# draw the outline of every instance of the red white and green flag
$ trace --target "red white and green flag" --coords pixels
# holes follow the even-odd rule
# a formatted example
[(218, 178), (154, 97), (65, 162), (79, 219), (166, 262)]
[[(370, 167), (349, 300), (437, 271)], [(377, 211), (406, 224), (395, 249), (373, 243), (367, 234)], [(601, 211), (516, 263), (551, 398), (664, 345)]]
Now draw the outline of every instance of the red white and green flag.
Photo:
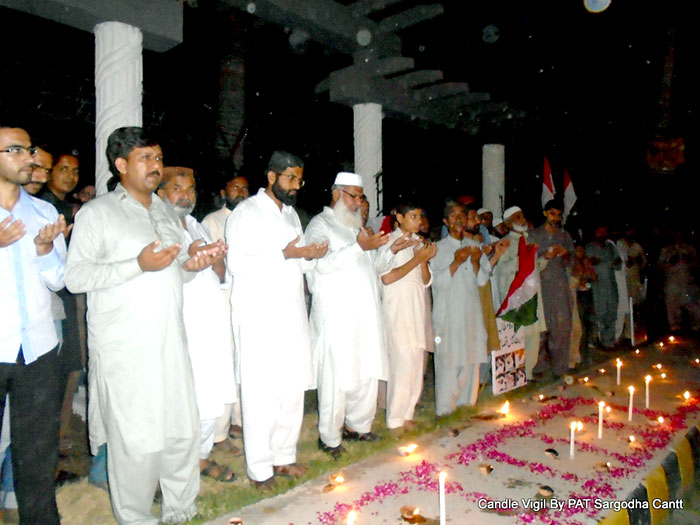
[(521, 236), (518, 246), (518, 254), (519, 264), (518, 269), (507, 295), (496, 315), (506, 321), (513, 323), (516, 332), (520, 326), (527, 326), (537, 322), (537, 295), (540, 285), (539, 274), (536, 270), (536, 263), (537, 245), (527, 245), (525, 238)]
[(542, 207), (544, 208), (548, 201), (553, 200), (555, 193), (555, 189), (553, 184), (551, 167), (548, 160), (546, 156), (544, 158), (543, 177), (542, 200)]

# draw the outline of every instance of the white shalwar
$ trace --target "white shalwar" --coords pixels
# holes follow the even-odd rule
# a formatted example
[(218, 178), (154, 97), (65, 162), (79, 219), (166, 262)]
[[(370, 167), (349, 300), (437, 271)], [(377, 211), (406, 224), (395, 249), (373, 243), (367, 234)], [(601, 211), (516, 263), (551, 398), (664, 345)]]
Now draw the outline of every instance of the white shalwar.
[(606, 242), (613, 246), (618, 256), (622, 262), (619, 269), (615, 269), (615, 277), (618, 293), (618, 302), (615, 325), (615, 340), (619, 341), (622, 336), (626, 321), (629, 314), (629, 296), (627, 288), (627, 278), (626, 274), (627, 264), (627, 256), (626, 252), (620, 249), (619, 245), (608, 238)]
[(369, 433), (376, 411), (377, 381), (387, 379), (388, 362), (378, 275), (388, 268), (388, 252), (363, 251), (356, 240), (359, 230), (342, 224), (338, 221), (332, 208), (326, 206), (321, 213), (312, 218), (306, 230), (307, 243), (329, 241), (329, 249), (324, 257), (316, 260), (311, 281), (312, 303), (310, 317), (310, 326), (314, 367), (317, 373), (319, 412), (319, 432), (321, 439), (327, 446), (334, 447), (340, 445), (343, 422), (354, 432)]
[(451, 276), (449, 266), (453, 261), (455, 252), (465, 246), (479, 246), (477, 242), (470, 239), (458, 240), (449, 235), (437, 242), (437, 255), (429, 262), (433, 273), (433, 325), (436, 343), (435, 348), (435, 381), (436, 415), (440, 416), (453, 412), (457, 406), (472, 405), (476, 403), (478, 392), (480, 363), (487, 363), (487, 336), (484, 324), (478, 287), (485, 285), (490, 276), (491, 266), (487, 256), (482, 253), (479, 271), (475, 273), (470, 256)]
[[(163, 493), (162, 521), (185, 521), (197, 512), (194, 501), (199, 489), (199, 447), (198, 416), (182, 312), (183, 282), (195, 276), (181, 267), (188, 257), (182, 225), (174, 213), (155, 193), (148, 209), (138, 202), (119, 183), (115, 190), (85, 204), (76, 216), (65, 271), (66, 286), (73, 293), (87, 292), (89, 360), (89, 434), (93, 454), (105, 441), (108, 446), (108, 468), (113, 511), (119, 523), (158, 523), (149, 512), (158, 481)], [(165, 269), (153, 272), (142, 272), (137, 259), (143, 248), (159, 239), (162, 247), (182, 243), (180, 255)]]
[[(195, 391), (200, 421), (200, 438), (201, 442), (200, 459), (207, 459), (214, 443), (214, 426), (211, 422), (223, 414), (225, 405), (233, 403), (237, 399), (235, 386), (230, 321), (219, 277), (210, 266), (197, 274), (192, 280), (184, 284), (184, 301), (183, 312), (188, 344), (188, 350), (192, 367)], [(206, 230), (189, 214), (185, 219), (186, 229), (184, 230), (187, 246), (197, 240), (203, 240), (207, 245), (212, 242)]]
[[(240, 385), (236, 382), (236, 396), (237, 400), (233, 403), (225, 406), (223, 414), (217, 419), (214, 440), (217, 443), (224, 441), (228, 438), (230, 424), (242, 426), (242, 421), (240, 405)], [(205, 216), (201, 224), (205, 228), (209, 235), (209, 237), (215, 241), (222, 240), (225, 238), (225, 227), (226, 221), (231, 212), (225, 205), (223, 207)], [(230, 305), (231, 289), (230, 274), (227, 270), (227, 278), (226, 287), (222, 288), (222, 292), (225, 297), (226, 311), (227, 320), (231, 317)], [(232, 355), (236, 352), (232, 333), (230, 334)]]
[(314, 386), (307, 313), (304, 295), (303, 271), (314, 263), (300, 259), (284, 259), (283, 250), (295, 237), (300, 236), (299, 247), (305, 244), (299, 218), (293, 207), (285, 205), (281, 209), (261, 188), (258, 194), (240, 203), (227, 220), (225, 237), (229, 248), (227, 256), (228, 269), (233, 275), (233, 288), (231, 297), (233, 330), (239, 358), (235, 368), (240, 384), (245, 456), (248, 476), (255, 481), (263, 481), (273, 476), (273, 467), (295, 463), (297, 443), (302, 422), (304, 391)]
[[(426, 319), (431, 322), (426, 296), (429, 292), (432, 276), (428, 283), (424, 283), (420, 264), (400, 279), (388, 285), (382, 285), (382, 300), (385, 317), (388, 348), (389, 372), (386, 418), (387, 428), (392, 429), (402, 427), (405, 421), (412, 421), (415, 407), (421, 394), (423, 383), (423, 361), (426, 348)], [(384, 274), (409, 262), (414, 257), (414, 247), (402, 250), (393, 256), (391, 266)], [(402, 229), (398, 228), (390, 234), (390, 241), (380, 251), (390, 251), (390, 245), (403, 235)], [(413, 234), (413, 239), (419, 239), (418, 235)]]

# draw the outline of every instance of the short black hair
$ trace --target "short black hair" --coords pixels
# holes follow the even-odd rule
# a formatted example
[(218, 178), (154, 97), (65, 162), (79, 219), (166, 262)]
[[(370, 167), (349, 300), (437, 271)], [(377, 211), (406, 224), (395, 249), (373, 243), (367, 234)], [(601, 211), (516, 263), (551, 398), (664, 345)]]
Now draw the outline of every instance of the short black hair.
[(454, 208), (458, 207), (462, 208), (466, 213), (467, 209), (466, 206), (454, 200), (447, 201), (443, 210), (443, 219), (448, 219)]
[(143, 128), (132, 126), (118, 128), (112, 132), (108, 139), (106, 153), (110, 171), (114, 176), (119, 177), (119, 173), (115, 165), (116, 158), (127, 158), (132, 149), (159, 145), (159, 141)]
[(276, 150), (271, 156), (265, 173), (272, 171), (279, 174), (289, 167), (298, 167), (303, 168), (304, 166), (302, 159), (286, 151)]
[(551, 209), (555, 209), (561, 211), (565, 210), (564, 209), (564, 204), (562, 200), (558, 199), (549, 199), (551, 200), (547, 201), (543, 208), (544, 211), (548, 211)]
[(151, 134), (143, 128), (134, 126), (119, 127), (111, 133), (108, 139), (106, 154), (108, 161), (109, 169), (113, 176), (107, 182), (107, 187), (109, 191), (113, 190), (119, 180), (120, 174), (116, 167), (115, 162), (117, 158), (127, 158), (129, 154), (133, 149), (159, 145), (159, 141)]

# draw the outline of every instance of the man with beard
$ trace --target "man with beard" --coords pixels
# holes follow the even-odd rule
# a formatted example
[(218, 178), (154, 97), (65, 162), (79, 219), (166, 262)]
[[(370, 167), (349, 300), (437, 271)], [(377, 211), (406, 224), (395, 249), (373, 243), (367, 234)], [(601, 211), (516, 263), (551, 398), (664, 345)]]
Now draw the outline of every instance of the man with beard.
[(110, 496), (113, 510), (118, 523), (157, 523), (150, 510), (158, 483), (162, 493), (162, 522), (185, 522), (196, 514), (195, 498), (199, 490), (199, 427), (192, 373), (182, 315), (183, 283), (192, 280), (198, 271), (206, 269), (221, 251), (221, 245), (188, 247), (181, 222), (170, 206), (154, 193), (161, 181), (163, 166), (162, 152), (157, 140), (139, 127), (121, 127), (108, 137), (107, 156), (113, 178), (106, 184), (114, 190), (85, 204), (77, 214), (66, 266), (65, 283), (72, 293), (88, 292), (88, 328), (90, 341), (88, 418), (91, 447), (94, 453), (106, 441)]
[[(212, 263), (212, 267), (203, 270), (183, 286), (183, 315), (188, 344), (188, 351), (192, 367), (200, 424), (200, 470), (201, 474), (222, 482), (232, 482), (236, 477), (231, 470), (208, 459), (213, 448), (216, 419), (223, 414), (225, 405), (233, 403), (236, 399), (236, 394), (230, 334), (230, 324), (220, 287), (225, 271), (224, 260), (225, 248)], [(190, 167), (165, 167), (163, 171), (163, 177), (157, 194), (170, 204), (180, 220), (187, 244), (195, 251), (197, 246), (211, 244), (211, 240), (207, 232), (191, 214), (196, 202), (196, 194), (194, 172)]]
[[(220, 209), (205, 216), (201, 224), (208, 230), (210, 239), (224, 239), (226, 221), (235, 207), (249, 197), (249, 187), (248, 180), (242, 176), (236, 176), (229, 181), (218, 197), (223, 203)], [(214, 441), (216, 449), (220, 449), (230, 452), (238, 452), (237, 448), (232, 445), (228, 438), (240, 438), (242, 434), (242, 421), (240, 401), (227, 405), (222, 416), (217, 419)], [(231, 283), (227, 281), (227, 286), (221, 288), (225, 298), (227, 318), (230, 318)], [(240, 389), (237, 385), (237, 396), (240, 400)], [(233, 339), (231, 334), (231, 345), (233, 348)], [(234, 347), (233, 352), (237, 351)]]
[[(572, 332), (573, 310), (572, 299), (567, 271), (573, 263), (573, 241), (569, 233), (562, 229), (561, 222), (563, 202), (552, 199), (544, 205), (545, 223), (531, 233), (531, 241), (538, 245), (538, 265), (540, 265), (540, 279), (545, 317), (547, 328), (545, 339), (545, 348), (548, 353), (552, 372), (556, 376), (560, 377), (568, 373), (569, 364), (570, 341)], [(543, 354), (535, 368), (535, 373), (543, 372), (548, 368)]]
[(0, 298), (0, 420), (3, 427), (3, 410), (7, 394), (10, 401), (11, 437), (14, 459), (14, 483), (21, 523), (59, 524), (60, 520), (56, 504), (54, 478), (57, 465), (60, 393), (57, 369), (57, 338), (51, 313), (49, 291), (62, 288), (65, 253), (64, 235), (66, 223), (53, 206), (28, 194), (21, 186), (30, 182), (34, 166), (33, 151), (28, 132), (0, 121)]
[[(498, 303), (497, 310), (502, 305), (506, 298), (519, 267), (519, 247), (522, 238), (526, 244), (530, 244), (527, 221), (521, 209), (517, 206), (512, 206), (504, 211), (504, 222), (508, 232), (504, 238), (510, 241), (508, 248), (501, 257), (499, 263), (494, 269), (494, 276), (497, 282), (498, 296)], [(532, 324), (523, 326), (525, 350), (525, 370), (528, 381), (533, 379), (533, 370), (538, 360), (540, 337), (540, 333), (546, 329), (541, 287), (537, 287), (537, 320)], [(539, 272), (537, 266), (534, 271)]]
[[(480, 220), (475, 211), (471, 209), (468, 217), (463, 205), (451, 200), (445, 205), (443, 220), (449, 235), (437, 242), (437, 255), (429, 262), (433, 275), (433, 325), (436, 343), (435, 348), (435, 387), (436, 415), (441, 416), (451, 413), (459, 406), (474, 405), (477, 399), (481, 364), (487, 362), (487, 336), (478, 288), (488, 283), (491, 267), (488, 257), (481, 250), (480, 243), (475, 238), (479, 232)], [(469, 237), (465, 238), (465, 230), (469, 230)]]
[(208, 230), (210, 237), (217, 240), (224, 238), (226, 221), (228, 217), (238, 204), (249, 197), (249, 185), (247, 179), (242, 176), (236, 176), (226, 183), (225, 188), (221, 190), (219, 198), (223, 202), (220, 209), (205, 216), (201, 223)]
[(391, 236), (382, 232), (371, 234), (362, 226), (362, 201), (363, 189), (361, 176), (353, 173), (341, 172), (336, 177), (332, 190), (332, 203), (311, 220), (305, 233), (309, 242), (329, 242), (328, 254), (316, 262), (310, 286), (313, 297), (310, 318), (312, 349), (317, 378), (319, 413), (319, 448), (336, 459), (344, 452), (340, 439), (371, 441), (378, 437), (370, 431), (376, 410), (378, 381), (387, 379), (388, 361), (379, 289), (378, 275), (388, 270), (391, 256), (399, 250), (412, 244), (407, 237), (401, 236), (390, 250), (374, 251), (389, 242)]
[(34, 160), (34, 167), (32, 174), (31, 181), (22, 187), (31, 195), (36, 195), (43, 189), (45, 184), (48, 180), (53, 164), (53, 156), (45, 149), (36, 145), (35, 147), (33, 156)]
[(304, 186), (302, 160), (288, 152), (274, 151), (266, 169), (267, 186), (237, 206), (227, 221), (225, 235), (229, 248), (226, 265), (234, 277), (231, 298), (233, 332), (238, 354), (236, 370), (241, 389), (241, 405), (247, 474), (257, 488), (264, 490), (274, 486), (275, 475), (299, 478), (307, 472), (307, 468), (296, 464), (296, 447), (303, 417), (304, 391), (313, 387), (313, 379), (307, 313), (304, 295), (303, 272), (311, 269), (314, 260), (326, 254), (328, 243), (305, 243), (299, 218), (294, 208), (298, 190)]

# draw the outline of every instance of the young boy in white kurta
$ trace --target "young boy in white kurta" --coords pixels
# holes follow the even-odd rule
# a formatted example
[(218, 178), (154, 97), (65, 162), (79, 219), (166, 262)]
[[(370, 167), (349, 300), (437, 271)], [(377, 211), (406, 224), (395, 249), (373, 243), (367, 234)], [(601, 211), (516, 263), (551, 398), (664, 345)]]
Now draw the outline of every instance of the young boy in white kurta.
[(412, 427), (414, 410), (422, 391), (423, 377), (423, 355), (426, 349), (426, 319), (430, 318), (426, 298), (433, 277), (427, 263), (436, 253), (435, 243), (421, 243), (421, 238), (417, 235), (422, 221), (422, 209), (409, 205), (398, 206), (395, 218), (399, 225), (391, 234), (391, 239), (384, 249), (388, 249), (391, 244), (403, 235), (415, 239), (416, 245), (401, 251), (393, 256), (391, 268), (381, 276), (383, 287), (383, 307), (386, 319), (389, 360), (389, 374), (386, 415), (387, 427), (391, 429)]

